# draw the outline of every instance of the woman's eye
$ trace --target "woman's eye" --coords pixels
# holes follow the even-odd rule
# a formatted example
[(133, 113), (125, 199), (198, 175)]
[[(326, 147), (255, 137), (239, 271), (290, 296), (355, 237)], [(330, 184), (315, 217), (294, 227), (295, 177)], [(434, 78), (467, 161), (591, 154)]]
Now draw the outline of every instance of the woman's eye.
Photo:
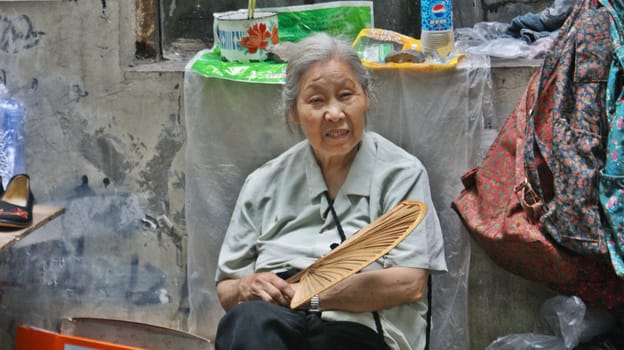
[(340, 96), (343, 98), (347, 98), (353, 95), (354, 94), (350, 91), (345, 91), (340, 94)]

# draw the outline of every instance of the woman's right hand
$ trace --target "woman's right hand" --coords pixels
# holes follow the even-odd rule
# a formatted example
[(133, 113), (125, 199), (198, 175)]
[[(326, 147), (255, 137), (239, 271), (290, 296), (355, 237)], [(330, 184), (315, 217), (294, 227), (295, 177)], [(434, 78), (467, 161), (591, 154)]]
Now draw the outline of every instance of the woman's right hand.
[(284, 280), (272, 272), (260, 272), (239, 279), (223, 280), (217, 284), (217, 293), (224, 309), (228, 310), (237, 304), (245, 301), (256, 300), (261, 300), (288, 307), (295, 292), (292, 286)]
[(238, 287), (239, 302), (254, 300), (262, 300), (284, 306), (289, 306), (290, 301), (294, 294), (294, 289), (285, 281), (272, 272), (261, 272), (241, 278)]

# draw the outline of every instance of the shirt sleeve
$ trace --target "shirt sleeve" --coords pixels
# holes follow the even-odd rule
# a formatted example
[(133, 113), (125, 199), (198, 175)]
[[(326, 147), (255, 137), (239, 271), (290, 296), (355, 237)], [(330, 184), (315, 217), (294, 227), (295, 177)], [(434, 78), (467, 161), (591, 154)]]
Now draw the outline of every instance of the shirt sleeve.
[(420, 161), (416, 157), (399, 162), (395, 162), (389, 166), (381, 181), (381, 207), (383, 212), (387, 212), (403, 200), (412, 200), (424, 202), (427, 210), (425, 217), (417, 227), (396, 247), (384, 258), (384, 267), (399, 266), (421, 268), (426, 269), (433, 273), (447, 271), (442, 230), (431, 196), (429, 179), (426, 170)]

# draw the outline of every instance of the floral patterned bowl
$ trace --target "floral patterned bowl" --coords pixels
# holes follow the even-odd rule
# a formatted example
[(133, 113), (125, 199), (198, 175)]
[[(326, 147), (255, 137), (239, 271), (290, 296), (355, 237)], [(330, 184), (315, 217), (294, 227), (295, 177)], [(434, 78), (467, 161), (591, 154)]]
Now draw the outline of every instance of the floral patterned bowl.
[(256, 12), (253, 18), (247, 19), (247, 11), (238, 11), (236, 12), (228, 12), (215, 16), (215, 21), (214, 30), (216, 41), (219, 45), (222, 59), (231, 62), (238, 62), (265, 61), (268, 57), (268, 49), (279, 43), (277, 14), (272, 12)]

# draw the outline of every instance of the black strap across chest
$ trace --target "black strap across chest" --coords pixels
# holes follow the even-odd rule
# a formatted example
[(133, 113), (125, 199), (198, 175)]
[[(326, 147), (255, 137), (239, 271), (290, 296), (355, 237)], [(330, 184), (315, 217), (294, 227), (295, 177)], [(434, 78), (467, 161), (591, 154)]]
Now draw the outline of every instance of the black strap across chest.
[[(339, 219), (333, 206), (333, 201), (330, 197), (328, 192), (326, 190), (324, 194), (328, 202), (328, 205), (339, 234), (340, 235), (341, 243), (345, 241), (346, 237), (343, 230)], [(383, 328), (381, 323), (379, 314), (376, 310), (372, 312), (374, 318), (377, 331), (383, 342), (384, 337)], [(332, 244), (331, 249), (335, 248), (338, 244)]]

